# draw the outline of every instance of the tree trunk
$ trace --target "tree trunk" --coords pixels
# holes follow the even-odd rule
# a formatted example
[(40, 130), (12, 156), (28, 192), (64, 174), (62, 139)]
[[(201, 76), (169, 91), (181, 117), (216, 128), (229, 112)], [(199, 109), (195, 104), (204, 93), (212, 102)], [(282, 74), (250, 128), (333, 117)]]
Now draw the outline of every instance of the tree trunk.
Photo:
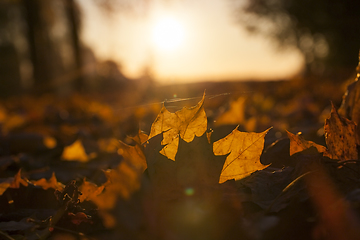
[(83, 69), (82, 50), (79, 35), (80, 27), (80, 22), (79, 11), (78, 6), (75, 4), (74, 0), (66, 0), (66, 5), (65, 3), (66, 10), (69, 26), (71, 36), (70, 36), (73, 48), (73, 51), (75, 59), (76, 70), (77, 74), (75, 75), (77, 79), (74, 79), (74, 85), (73, 83), (74, 88), (78, 91), (81, 91), (84, 85), (83, 76)]

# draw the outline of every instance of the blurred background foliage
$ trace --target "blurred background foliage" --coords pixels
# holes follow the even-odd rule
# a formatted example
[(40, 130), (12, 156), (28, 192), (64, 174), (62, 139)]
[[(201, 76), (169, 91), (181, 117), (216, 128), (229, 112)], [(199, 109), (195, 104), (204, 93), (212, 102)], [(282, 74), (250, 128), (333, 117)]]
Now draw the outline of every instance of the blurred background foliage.
[[(356, 66), (357, 58), (355, 54), (359, 51), (360, 45), (360, 17), (359, 13), (360, 5), (360, 1), (344, 0), (318, 0), (314, 1), (308, 0), (255, 0), (243, 2), (238, 0), (232, 0), (234, 7), (236, 16), (240, 23), (245, 25), (248, 30), (253, 33), (264, 34), (274, 39), (278, 44), (279, 50), (284, 49), (290, 46), (295, 46), (302, 52), (305, 57), (306, 65), (306, 73), (319, 75), (324, 74), (328, 76), (340, 74), (343, 77), (348, 77), (352, 70)], [(238, 13), (246, 11), (244, 15)]]
[[(0, 5), (0, 69), (1, 83), (0, 96), (7, 97), (18, 93), (29, 92), (33, 93), (54, 92), (60, 95), (65, 95), (71, 92), (95, 89), (109, 88), (128, 85), (129, 81), (121, 72), (121, 66), (117, 63), (110, 61), (99, 63), (91, 49), (83, 44), (81, 37), (82, 23), (82, 10), (76, 0), (1, 0)], [(360, 36), (360, 2), (351, 0), (312, 1), (306, 0), (254, 0), (250, 1), (230, 0), (230, 7), (234, 10), (235, 18), (251, 32), (265, 35), (276, 40), (279, 45), (279, 50), (284, 49), (288, 46), (296, 46), (306, 58), (305, 76), (326, 76), (331, 79), (345, 79), (353, 73), (357, 62), (356, 54), (359, 50)], [(130, 1), (126, 0), (91, 0), (107, 14), (113, 13), (136, 12), (140, 9), (142, 14), (153, 1), (147, 0)], [(144, 72), (144, 78), (147, 84), (151, 74), (151, 69)]]
[[(2, 85), (0, 95), (4, 97), (10, 96), (16, 93), (29, 92), (35, 93), (54, 92), (63, 96), (70, 92), (102, 87), (99, 85), (110, 85), (102, 82), (112, 79), (112, 84), (121, 85), (126, 78), (120, 72), (118, 64), (111, 61), (98, 63), (91, 49), (83, 44), (80, 35), (82, 27), (82, 11), (76, 1), (72, 0), (2, 0), (0, 4), (0, 73)], [(99, 7), (107, 11), (118, 4), (105, 1), (93, 0)], [(124, 0), (120, 8), (127, 6)]]

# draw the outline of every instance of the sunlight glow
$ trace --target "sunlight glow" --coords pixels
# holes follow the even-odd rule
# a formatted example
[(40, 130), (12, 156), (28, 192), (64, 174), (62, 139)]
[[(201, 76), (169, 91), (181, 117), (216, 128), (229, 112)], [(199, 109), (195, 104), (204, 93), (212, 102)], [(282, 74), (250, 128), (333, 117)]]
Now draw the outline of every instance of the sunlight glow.
[[(273, 46), (271, 40), (256, 35), (250, 35), (236, 23), (233, 20), (227, 1), (217, 0), (179, 1), (170, 1), (172, 4), (162, 4), (169, 1), (155, 0), (151, 2), (147, 14), (136, 17), (131, 14), (116, 14), (111, 20), (106, 18), (93, 1), (79, 0), (79, 2), (84, 9), (84, 29), (82, 34), (84, 41), (94, 52), (99, 61), (111, 59), (121, 64), (121, 70), (124, 75), (130, 78), (137, 79), (143, 77), (144, 67), (150, 66), (153, 78), (157, 82), (163, 84), (185, 83), (205, 81), (271, 80), (288, 79), (301, 72), (304, 65), (304, 56), (296, 49), (291, 49), (280, 52)], [(322, 43), (317, 52), (326, 55), (326, 46)]]
[(155, 48), (160, 51), (167, 52), (176, 50), (182, 45), (184, 41), (185, 35), (184, 27), (178, 19), (171, 17), (161, 17), (156, 20), (153, 26), (152, 31), (152, 42)]

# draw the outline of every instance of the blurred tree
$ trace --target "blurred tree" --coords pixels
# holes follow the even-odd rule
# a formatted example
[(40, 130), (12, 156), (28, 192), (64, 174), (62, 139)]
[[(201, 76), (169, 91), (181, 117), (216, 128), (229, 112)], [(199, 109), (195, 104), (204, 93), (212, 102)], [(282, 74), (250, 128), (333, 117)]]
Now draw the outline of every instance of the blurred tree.
[(13, 41), (14, 37), (19, 35), (19, 30), (17, 22), (19, 14), (19, 10), (16, 5), (12, 2), (8, 1), (0, 1), (0, 78), (1, 84), (0, 91), (0, 95), (7, 96), (15, 93), (15, 90), (19, 89), (21, 85), (20, 59), (16, 49), (19, 44), (19, 41)]
[(266, 34), (276, 40), (280, 48), (287, 46), (296, 46), (304, 55), (306, 63), (306, 73), (331, 75), (338, 73), (349, 76), (353, 71), (357, 63), (357, 59), (360, 46), (360, 1), (356, 0), (265, 0), (249, 0), (245, 2), (238, 0), (232, 0), (235, 5), (236, 15), (240, 22), (245, 25), (250, 32)]
[(34, 88), (41, 91), (57, 89), (65, 92), (74, 87), (74, 82), (77, 83), (76, 88), (80, 88), (80, 76), (79, 72), (82, 68), (81, 59), (80, 45), (78, 33), (80, 28), (79, 14), (75, 2), (72, 0), (61, 1), (57, 0), (20, 0), (24, 11), (24, 17), (26, 24), (28, 45), (33, 69)]
[[(96, 64), (96, 58), (90, 63), (86, 58), (91, 50), (82, 44), (80, 36), (82, 14), (77, 0), (0, 0), (0, 69), (1, 83), (0, 96), (8, 96), (20, 92), (27, 88), (36, 92), (53, 91), (62, 94), (75, 90), (79, 91), (87, 87), (88, 81), (83, 81), (88, 77), (89, 67), (94, 69)], [(148, 0), (92, 0), (100, 9), (107, 13), (130, 12), (146, 9)]]
[(83, 73), (84, 67), (82, 55), (83, 55), (82, 51), (83, 47), (82, 47), (79, 34), (81, 29), (81, 19), (80, 21), (81, 14), (81, 10), (80, 12), (78, 5), (73, 1), (75, 0), (66, 0), (65, 7), (69, 24), (71, 40), (72, 43), (75, 60), (75, 64), (78, 72), (78, 74), (76, 74), (77, 78), (75, 80), (75, 89), (79, 91), (83, 88), (84, 84)]

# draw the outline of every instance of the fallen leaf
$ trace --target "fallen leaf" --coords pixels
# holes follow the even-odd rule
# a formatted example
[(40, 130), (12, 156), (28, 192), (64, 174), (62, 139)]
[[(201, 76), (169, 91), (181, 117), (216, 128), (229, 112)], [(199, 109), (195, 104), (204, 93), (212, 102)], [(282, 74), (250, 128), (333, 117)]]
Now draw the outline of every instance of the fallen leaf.
[(114, 153), (118, 151), (119, 144), (117, 139), (113, 138), (102, 138), (104, 139), (100, 139), (97, 141), (100, 151), (111, 153)]
[(69, 161), (75, 161), (86, 162), (89, 160), (89, 156), (86, 153), (83, 145), (81, 141), (82, 140), (76, 140), (74, 143), (69, 146), (66, 146), (63, 151), (61, 158), (64, 160)]
[(11, 180), (7, 179), (3, 181), (0, 183), (0, 195), (2, 195), (9, 187), (11, 183), (12, 179)]
[(268, 146), (264, 150), (260, 158), (261, 162), (265, 165), (271, 164), (271, 167), (280, 169), (284, 167), (285, 166), (292, 166), (293, 164), (291, 160), (290, 153), (290, 139), (285, 137), (284, 137), (277, 140)]
[(141, 146), (143, 144), (149, 139), (149, 136), (142, 131), (140, 129), (138, 133), (136, 136), (130, 138), (139, 145)]
[(22, 178), (21, 175), (21, 170), (19, 170), (17, 174), (13, 177), (7, 178), (0, 182), (0, 195), (1, 195), (9, 188), (18, 188), (21, 186), (19, 185), (28, 186), (28, 182), (27, 180)]
[(136, 166), (136, 169), (141, 169), (139, 170), (143, 171), (145, 170), (147, 166), (145, 158), (145, 156), (142, 150), (141, 145), (137, 144), (135, 146), (131, 146), (126, 144), (121, 141), (119, 141), (119, 146), (118, 153), (123, 156), (126, 161), (129, 161), (130, 164)]
[[(123, 157), (123, 159), (115, 169), (111, 169), (104, 171), (107, 178), (107, 182), (103, 184), (103, 186), (98, 187), (89, 183), (83, 186), (87, 193), (85, 193), (84, 199), (80, 198), (81, 200), (90, 199), (97, 205), (105, 225), (110, 228), (116, 226), (116, 217), (114, 216), (112, 211), (116, 206), (120, 199), (125, 200), (131, 199), (133, 193), (140, 189), (142, 176), (147, 165), (146, 164), (145, 156), (141, 148), (138, 144), (134, 146), (130, 146), (120, 141), (119, 142), (119, 152)], [(102, 191), (102, 187), (104, 187), (104, 191)]]
[(216, 121), (216, 125), (229, 124), (241, 124), (245, 122), (245, 106), (246, 98), (244, 97), (240, 97), (236, 100), (231, 102), (229, 110), (225, 112), (221, 115), (219, 117)]
[(360, 75), (358, 75), (354, 82), (348, 85), (346, 93), (344, 94), (342, 103), (338, 111), (338, 112), (341, 116), (349, 119), (353, 121), (358, 125), (360, 124), (360, 86), (359, 77)]
[(79, 191), (83, 194), (79, 196), (79, 198), (80, 202), (87, 201), (89, 201), (93, 199), (103, 192), (104, 188), (104, 185), (100, 186), (97, 186), (97, 185), (84, 179), (84, 180), (80, 187), (79, 186)]
[(166, 146), (164, 146), (161, 151), (162, 154), (172, 160), (175, 160), (175, 156), (177, 152), (179, 141), (180, 136), (184, 141), (189, 142), (193, 140), (195, 136), (201, 136), (206, 131), (207, 127), (207, 119), (205, 111), (203, 107), (205, 97), (205, 93), (202, 99), (196, 106), (189, 108), (185, 107), (182, 109), (174, 113), (168, 111), (164, 105), (156, 119), (152, 124), (149, 139), (163, 132), (163, 139), (161, 144)]
[(56, 177), (54, 172), (53, 171), (51, 178), (48, 180), (47, 180), (44, 178), (34, 181), (32, 181), (30, 182), (36, 186), (39, 186), (46, 190), (50, 188), (52, 188), (61, 191), (63, 190), (65, 186), (61, 183), (57, 181)]
[(294, 154), (305, 150), (311, 147), (315, 147), (319, 153), (323, 153), (327, 152), (326, 146), (325, 148), (324, 146), (314, 143), (315, 142), (305, 140), (304, 138), (299, 135), (296, 135), (291, 133), (287, 131), (288, 138), (290, 139), (290, 156)]
[(250, 200), (255, 203), (259, 206), (264, 209), (268, 209), (277, 212), (284, 208), (288, 205), (290, 201), (289, 196), (285, 196), (281, 199), (277, 199), (282, 192), (291, 181), (293, 170), (291, 167), (286, 167), (275, 171), (271, 171), (263, 170), (265, 171), (260, 171), (244, 179), (240, 180), (242, 186), (245, 186), (251, 190), (250, 192), (251, 198)]
[(9, 187), (12, 188), (18, 188), (21, 186), (19, 185), (28, 186), (28, 180), (22, 178), (21, 175), (21, 170), (19, 170), (17, 174), (14, 176), (14, 180), (11, 183)]
[(260, 163), (260, 158), (264, 145), (264, 138), (267, 133), (270, 129), (268, 129), (261, 133), (255, 133), (251, 132), (249, 133), (240, 131), (236, 128), (229, 135), (224, 138), (217, 141), (213, 144), (214, 154), (217, 155), (225, 155), (229, 154), (227, 157), (221, 173), (219, 183), (222, 183), (228, 180), (233, 179), (238, 180), (244, 178), (248, 176), (252, 173), (256, 171), (261, 170), (267, 167), (269, 165), (264, 165)]
[(356, 125), (354, 122), (340, 116), (337, 111), (333, 104), (331, 112), (330, 118), (326, 119), (324, 128), (325, 134), (325, 138), (328, 150), (328, 156), (333, 159), (336, 159), (342, 161), (350, 160), (354, 160), (358, 159), (358, 153), (357, 149), (358, 141), (356, 134)]

